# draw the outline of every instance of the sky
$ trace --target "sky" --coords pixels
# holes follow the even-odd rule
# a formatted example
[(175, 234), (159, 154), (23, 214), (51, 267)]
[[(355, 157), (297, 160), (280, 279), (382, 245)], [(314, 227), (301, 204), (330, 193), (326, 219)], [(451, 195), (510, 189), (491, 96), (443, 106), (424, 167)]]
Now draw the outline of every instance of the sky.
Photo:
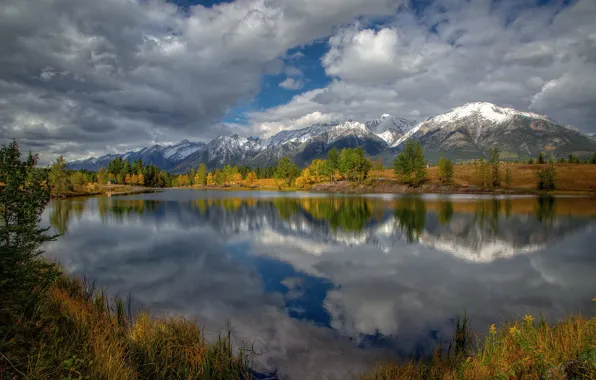
[(25, 151), (39, 152), (42, 162), (48, 162), (63, 154), (67, 160), (132, 150), (155, 143), (174, 143), (184, 139), (204, 142), (223, 134), (266, 137), (283, 130), (308, 126), (315, 123), (350, 119), (364, 122), (386, 113), (419, 121), (472, 101), (485, 101), (525, 111), (541, 113), (586, 132), (596, 133), (596, 0), (237, 0), (233, 1), (93, 0), (3, 0), (0, 9), (0, 144), (15, 139)]

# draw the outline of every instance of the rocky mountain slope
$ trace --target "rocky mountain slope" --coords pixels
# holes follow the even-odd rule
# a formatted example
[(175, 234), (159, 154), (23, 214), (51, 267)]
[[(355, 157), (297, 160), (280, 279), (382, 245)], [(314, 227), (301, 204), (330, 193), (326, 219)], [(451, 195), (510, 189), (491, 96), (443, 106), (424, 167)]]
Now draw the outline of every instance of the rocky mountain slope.
[(106, 165), (118, 155), (131, 161), (141, 158), (144, 163), (156, 165), (163, 169), (175, 172), (183, 172), (204, 162), (210, 168), (231, 164), (244, 164), (252, 166), (274, 165), (282, 156), (290, 156), (298, 165), (304, 165), (317, 158), (325, 157), (330, 149), (362, 147), (368, 156), (381, 156), (389, 163), (409, 139), (416, 140), (423, 146), (427, 160), (434, 161), (443, 156), (458, 160), (473, 159), (486, 155), (489, 149), (495, 147), (501, 150), (503, 159), (522, 159), (537, 156), (539, 152), (545, 152), (549, 156), (565, 156), (571, 152), (582, 157), (596, 151), (596, 141), (593, 137), (539, 114), (500, 107), (490, 103), (467, 103), (446, 113), (429, 118), (421, 123), (384, 114), (379, 118), (363, 123), (351, 120), (341, 123), (317, 124), (298, 130), (286, 130), (266, 139), (255, 137), (246, 138), (238, 135), (220, 136), (208, 143), (183, 141), (177, 144), (168, 146), (155, 145), (119, 155), (115, 154), (73, 162), (69, 164), (69, 168), (95, 170)]
[(560, 156), (572, 153), (582, 155), (586, 153), (596, 151), (596, 145), (591, 138), (575, 129), (561, 124), (545, 116), (534, 113), (517, 111), (513, 109), (499, 107), (489, 103), (468, 103), (463, 106), (455, 108), (448, 112), (428, 119), (411, 130), (392, 146), (398, 149), (408, 139), (418, 140), (423, 147), (428, 159), (436, 159), (441, 156), (445, 156), (457, 159), (468, 159), (481, 157), (487, 153), (489, 149), (495, 147), (500, 149), (502, 158), (508, 159), (536, 157), (541, 151), (548, 155)]

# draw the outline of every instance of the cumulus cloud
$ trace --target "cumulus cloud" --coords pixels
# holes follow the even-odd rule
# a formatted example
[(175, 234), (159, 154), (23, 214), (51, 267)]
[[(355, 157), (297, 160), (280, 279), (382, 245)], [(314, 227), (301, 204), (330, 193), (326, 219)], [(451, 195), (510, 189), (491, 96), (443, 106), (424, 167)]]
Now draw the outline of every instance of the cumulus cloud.
[(258, 94), (262, 76), (283, 71), (283, 58), (290, 48), (310, 43), (314, 39), (327, 36), (338, 26), (362, 15), (390, 15), (402, 0), (347, 1), (327, 0), (314, 2), (307, 0), (293, 1), (243, 0), (206, 7), (198, 5), (183, 10), (171, 3), (159, 0), (150, 2), (117, 0), (97, 1), (51, 0), (43, 2), (7, 0), (0, 11), (0, 129), (0, 140), (17, 139), (26, 149), (43, 147), (44, 158), (66, 153), (68, 158), (95, 152), (102, 152), (184, 137), (208, 139), (222, 132), (211, 126), (231, 107)]
[(297, 95), (289, 103), (250, 115), (255, 130), (275, 118), (291, 126), (294, 119), (312, 112), (340, 114), (348, 118), (364, 121), (386, 113), (419, 120), (432, 116), (471, 101), (488, 101), (504, 106), (544, 113), (563, 123), (570, 124), (586, 131), (594, 131), (595, 108), (588, 105), (594, 103), (596, 68), (596, 3), (589, 0), (578, 0), (569, 5), (553, 4), (538, 6), (533, 2), (506, 2), (437, 0), (418, 14), (405, 7), (383, 26), (376, 27), (358, 22), (339, 29), (328, 41), (328, 50), (321, 61), (326, 73), (334, 79), (328, 86)]
[(307, 50), (302, 48), (314, 41), (327, 41), (327, 50), (319, 63), (332, 80), (328, 86), (298, 94), (289, 103), (247, 114), (249, 124), (242, 126), (246, 133), (271, 133), (286, 128), (300, 128), (311, 114), (321, 121), (335, 120), (339, 116), (363, 121), (387, 113), (420, 120), (470, 101), (490, 101), (501, 105), (540, 112), (588, 131), (594, 131), (593, 81), (596, 71), (596, 2), (589, 0), (578, 0), (568, 5), (555, 2), (537, 7), (534, 1), (508, 2), (437, 0), (414, 12), (404, 0), (274, 0), (238, 0), (209, 7), (197, 5), (182, 9), (167, 1), (89, 0), (6, 0), (0, 12), (0, 141), (17, 139), (24, 148), (42, 152), (45, 162), (63, 153), (69, 159), (130, 149), (156, 142), (173, 142), (185, 138), (205, 140), (241, 128), (219, 123), (232, 108), (259, 95), (263, 75), (286, 73), (283, 86), (296, 90), (307, 80), (299, 63)]
[(298, 90), (302, 89), (304, 85), (302, 81), (287, 77), (284, 81), (283, 81), (279, 83), (279, 86), (285, 89), (290, 90)]

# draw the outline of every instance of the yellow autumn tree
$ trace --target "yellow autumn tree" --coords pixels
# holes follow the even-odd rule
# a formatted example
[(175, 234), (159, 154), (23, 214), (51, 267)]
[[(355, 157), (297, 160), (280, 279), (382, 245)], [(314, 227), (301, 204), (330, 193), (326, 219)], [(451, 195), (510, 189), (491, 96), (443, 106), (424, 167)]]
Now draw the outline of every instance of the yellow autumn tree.
[(130, 179), (132, 185), (136, 185), (138, 182), (138, 176), (135, 174), (133, 174)]
[(214, 177), (213, 177), (212, 173), (208, 173), (207, 178), (207, 185), (210, 186), (214, 185), (215, 183)]
[(246, 186), (250, 187), (254, 187), (256, 185), (257, 177), (255, 172), (250, 172), (249, 174), (248, 172), (245, 182)]
[(141, 186), (145, 185), (144, 184), (144, 177), (142, 173), (140, 171), (139, 174), (137, 176), (137, 184)]
[(241, 184), (242, 180), (242, 175), (238, 172), (237, 172), (232, 175), (232, 182), (236, 185), (237, 185)]
[(130, 174), (126, 174), (125, 178), (124, 179), (125, 184), (130, 184), (131, 182), (131, 178)]
[(310, 170), (309, 168), (305, 168), (302, 172), (300, 176), (296, 179), (296, 187), (299, 188), (305, 188), (309, 186), (313, 183), (313, 180), (311, 176)]

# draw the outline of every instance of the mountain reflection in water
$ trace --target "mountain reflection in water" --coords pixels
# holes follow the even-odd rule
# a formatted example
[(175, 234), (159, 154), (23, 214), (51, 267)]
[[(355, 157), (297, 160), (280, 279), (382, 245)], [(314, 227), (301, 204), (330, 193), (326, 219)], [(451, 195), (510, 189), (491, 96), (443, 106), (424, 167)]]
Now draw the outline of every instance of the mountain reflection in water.
[(527, 312), (555, 318), (571, 312), (589, 309), (596, 283), (593, 227), (596, 220), (596, 200), (587, 198), (401, 197), (350, 197), (297, 194), (214, 192), (172, 190), (161, 193), (115, 198), (99, 198), (53, 201), (46, 211), (45, 220), (64, 237), (47, 245), (47, 254), (58, 259), (73, 274), (86, 276), (115, 293), (131, 294), (135, 305), (159, 312), (181, 313), (197, 319), (212, 336), (231, 322), (237, 342), (255, 343), (255, 365), (260, 369), (275, 370), (283, 377), (298, 379), (318, 375), (324, 378), (342, 378), (348, 373), (366, 370), (377, 360), (426, 354), (450, 337), (456, 316), (464, 312), (473, 317), (473, 327), (483, 333), (490, 324)]

